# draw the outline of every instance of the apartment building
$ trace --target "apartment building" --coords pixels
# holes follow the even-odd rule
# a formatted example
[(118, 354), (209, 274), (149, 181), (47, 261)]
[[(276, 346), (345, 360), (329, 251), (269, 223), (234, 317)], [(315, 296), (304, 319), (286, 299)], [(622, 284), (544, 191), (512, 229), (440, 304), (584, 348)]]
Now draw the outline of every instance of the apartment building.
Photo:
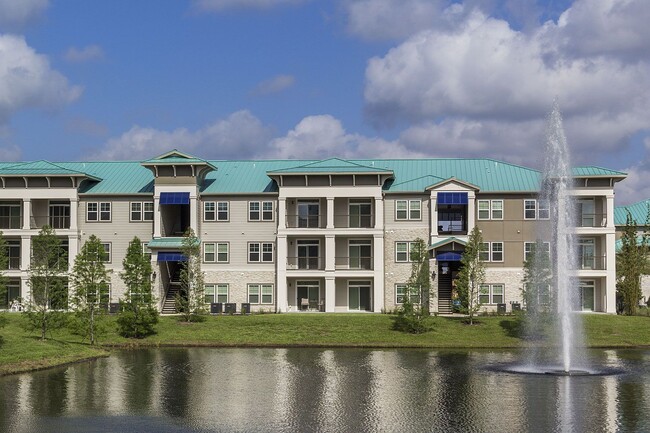
[[(251, 310), (348, 312), (392, 310), (402, 302), (411, 270), (410, 247), (418, 237), (429, 243), (433, 287), (431, 302), (433, 311), (450, 313), (453, 282), (468, 235), (475, 225), (481, 230), (486, 244), (487, 279), (479, 299), (491, 311), (499, 304), (521, 302), (522, 264), (536, 238), (537, 223), (549, 218), (549, 207), (537, 198), (541, 173), (532, 169), (489, 159), (347, 160), (207, 161), (175, 150), (146, 161), (130, 162), (0, 163), (0, 227), (9, 245), (9, 292), (5, 304), (16, 298), (29, 298), (28, 272), (32, 239), (43, 225), (51, 225), (69, 252), (69, 263), (91, 234), (98, 236), (106, 246), (106, 267), (111, 270), (111, 302), (116, 302), (126, 290), (119, 276), (128, 244), (135, 235), (147, 244), (142, 254), (150, 254), (154, 268), (155, 288), (162, 312), (171, 311), (181, 263), (182, 234), (190, 226), (200, 239), (207, 303), (251, 303)], [(584, 310), (615, 313), (615, 263), (614, 186), (626, 174), (597, 167), (574, 168), (578, 209), (580, 261), (576, 271)]]
[[(619, 252), (622, 244), (620, 239), (627, 223), (627, 219), (628, 211), (632, 218), (636, 228), (637, 236), (637, 242), (640, 242), (644, 232), (649, 229), (646, 224), (650, 207), (650, 198), (627, 206), (616, 206), (615, 211), (616, 241), (616, 252)], [(641, 284), (642, 298), (640, 303), (647, 304), (650, 300), (650, 275), (643, 275), (641, 278)]]

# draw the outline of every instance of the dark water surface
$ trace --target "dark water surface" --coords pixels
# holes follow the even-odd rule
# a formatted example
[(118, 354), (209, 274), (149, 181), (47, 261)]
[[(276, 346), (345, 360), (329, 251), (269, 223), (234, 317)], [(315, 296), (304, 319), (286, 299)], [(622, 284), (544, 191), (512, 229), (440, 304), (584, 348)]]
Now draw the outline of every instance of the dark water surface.
[(0, 432), (395, 432), (650, 432), (650, 350), (593, 350), (589, 352), (592, 362), (617, 374), (588, 377), (559, 377), (507, 373), (499, 367), (514, 363), (522, 355), (516, 351), (469, 351), (306, 349), (155, 349), (118, 352), (109, 358), (35, 373), (0, 378)]

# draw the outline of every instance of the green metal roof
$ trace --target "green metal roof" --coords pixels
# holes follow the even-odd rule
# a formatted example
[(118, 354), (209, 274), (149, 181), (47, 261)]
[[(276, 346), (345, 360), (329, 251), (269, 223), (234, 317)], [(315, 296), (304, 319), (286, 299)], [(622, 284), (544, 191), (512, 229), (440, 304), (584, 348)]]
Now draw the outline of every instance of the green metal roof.
[[(183, 237), (161, 237), (159, 238), (154, 238), (150, 241), (149, 241), (147, 245), (149, 249), (179, 249), (183, 248)], [(200, 244), (200, 240), (198, 240), (197, 244)]]
[(0, 175), (19, 176), (78, 176), (87, 177), (97, 181), (102, 179), (79, 170), (67, 168), (61, 165), (52, 163), (44, 160), (39, 161), (4, 164), (0, 167)]
[[(618, 239), (615, 243), (615, 250), (617, 253), (621, 251), (623, 242), (622, 239)], [(641, 245), (641, 244), (643, 241), (643, 237), (638, 235), (636, 239), (637, 245)]]
[[(201, 194), (246, 194), (277, 193), (278, 187), (268, 174), (307, 172), (318, 173), (326, 172), (353, 173), (392, 173), (392, 178), (384, 184), (384, 192), (425, 192), (427, 187), (451, 178), (479, 187), (481, 193), (500, 192), (538, 192), (541, 172), (533, 169), (490, 159), (385, 159), (343, 160), (335, 158), (322, 161), (304, 160), (227, 161), (213, 160), (204, 162), (218, 169), (207, 173), (201, 188)], [(82, 182), (79, 192), (85, 194), (110, 194), (115, 195), (154, 194), (154, 178), (152, 173), (141, 161), (77, 162), (48, 163), (39, 161), (34, 163), (0, 163), (0, 175), (13, 167), (23, 166), (22, 170), (48, 170), (52, 173), (61, 173), (83, 175), (91, 178)], [(625, 175), (620, 172), (594, 168), (591, 175)], [(185, 156), (171, 152), (165, 155), (173, 160), (178, 158), (187, 163)], [(581, 175), (586, 175), (586, 168), (575, 169)]]
[(592, 177), (596, 176), (615, 177), (626, 177), (627, 173), (622, 172), (608, 169), (596, 166), (581, 166), (579, 167), (574, 167), (572, 170), (573, 175), (576, 177)]
[(379, 169), (374, 167), (374, 161), (371, 166), (365, 166), (352, 161), (344, 160), (337, 158), (331, 158), (326, 160), (311, 162), (301, 165), (272, 171), (268, 174), (307, 173), (387, 173), (392, 174), (393, 171), (389, 169)]
[(637, 226), (645, 225), (648, 214), (650, 203), (650, 199), (645, 200), (628, 206), (617, 206), (614, 210), (614, 220), (616, 226), (625, 226), (627, 219), (627, 211), (629, 211)]
[(449, 237), (445, 239), (435, 243), (429, 246), (429, 249), (435, 249), (440, 247), (454, 242), (464, 246), (468, 243), (467, 242), (458, 238), (454, 237)]

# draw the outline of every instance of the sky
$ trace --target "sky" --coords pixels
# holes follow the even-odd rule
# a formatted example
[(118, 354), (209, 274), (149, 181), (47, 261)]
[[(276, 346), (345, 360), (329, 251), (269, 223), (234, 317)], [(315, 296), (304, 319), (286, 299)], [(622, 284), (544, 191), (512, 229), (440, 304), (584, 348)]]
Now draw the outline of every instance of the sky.
[(0, 0), (0, 160), (144, 160), (175, 148), (205, 159), (275, 159), (472, 157), (497, 159), (534, 168), (543, 167), (546, 118), (556, 97), (561, 108), (573, 165), (596, 165), (629, 173), (627, 179), (616, 186), (616, 204), (628, 204), (650, 198), (650, 0), (139, 0)]

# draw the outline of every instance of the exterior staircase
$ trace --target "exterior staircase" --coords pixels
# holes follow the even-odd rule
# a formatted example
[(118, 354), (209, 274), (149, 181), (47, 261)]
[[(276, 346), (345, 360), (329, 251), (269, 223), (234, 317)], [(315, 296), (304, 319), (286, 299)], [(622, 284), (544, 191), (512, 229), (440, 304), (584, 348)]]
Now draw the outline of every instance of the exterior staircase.
[[(161, 314), (177, 314), (176, 303), (176, 297), (180, 290), (180, 267), (177, 267), (175, 272), (171, 273), (166, 295), (162, 307)], [(169, 273), (169, 267), (168, 270)]]
[(438, 314), (453, 314), (452, 303), (452, 279), (451, 272), (447, 274), (439, 274), (438, 279)]

